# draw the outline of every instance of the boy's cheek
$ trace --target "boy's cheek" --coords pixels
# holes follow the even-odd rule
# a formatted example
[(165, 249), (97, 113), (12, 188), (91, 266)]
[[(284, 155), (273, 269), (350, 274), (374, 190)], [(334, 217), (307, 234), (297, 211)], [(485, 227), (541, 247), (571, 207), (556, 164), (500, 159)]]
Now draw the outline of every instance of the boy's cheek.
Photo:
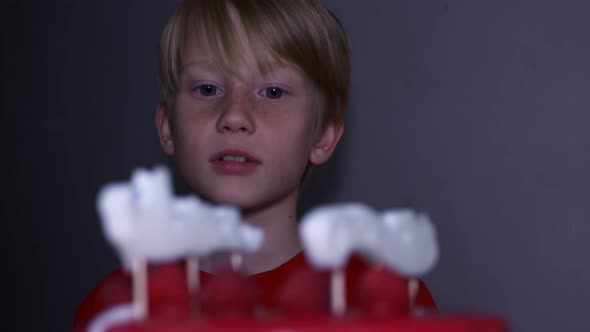
[(179, 110), (175, 119), (175, 126), (178, 136), (185, 139), (201, 135), (208, 131), (215, 130), (215, 126), (218, 118), (218, 110), (212, 107), (190, 107)]

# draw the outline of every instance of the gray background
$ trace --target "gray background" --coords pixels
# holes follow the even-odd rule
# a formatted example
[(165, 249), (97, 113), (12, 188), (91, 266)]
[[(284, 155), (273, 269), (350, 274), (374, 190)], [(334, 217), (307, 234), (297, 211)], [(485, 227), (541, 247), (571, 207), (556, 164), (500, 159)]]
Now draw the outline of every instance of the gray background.
[[(324, 1), (341, 18), (349, 34), (353, 55), (352, 103), (344, 139), (330, 165), (316, 171), (308, 183), (303, 210), (320, 203), (339, 201), (362, 201), (380, 209), (411, 203), (429, 212), (437, 225), (443, 254), (435, 270), (425, 278), (443, 312), (490, 312), (505, 317), (516, 331), (590, 331), (590, 268), (588, 264), (590, 225), (590, 112), (590, 3), (586, 1), (352, 1)], [(102, 277), (118, 265), (115, 255), (103, 239), (94, 207), (95, 194), (104, 182), (126, 179), (133, 168), (167, 162), (157, 144), (153, 116), (158, 97), (155, 56), (159, 34), (176, 1), (7, 1), (4, 9), (2, 59), (2, 115), (5, 179), (2, 203), (5, 226), (5, 271), (15, 312), (30, 311), (33, 318), (19, 320), (23, 330), (66, 331), (78, 304)]]

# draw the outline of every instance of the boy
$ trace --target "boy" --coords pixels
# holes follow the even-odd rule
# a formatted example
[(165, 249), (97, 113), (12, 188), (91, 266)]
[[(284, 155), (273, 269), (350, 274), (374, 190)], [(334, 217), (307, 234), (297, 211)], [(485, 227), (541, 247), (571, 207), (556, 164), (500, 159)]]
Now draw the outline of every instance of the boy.
[[(156, 111), (156, 123), (163, 152), (175, 158), (178, 171), (193, 191), (202, 198), (214, 203), (235, 205), (241, 209), (244, 221), (264, 229), (265, 241), (260, 251), (244, 255), (242, 267), (261, 286), (264, 299), (272, 298), (277, 285), (293, 268), (304, 263), (299, 240), (296, 214), (299, 189), (306, 172), (313, 166), (327, 162), (343, 133), (343, 114), (347, 107), (350, 71), (348, 45), (344, 31), (336, 18), (316, 0), (196, 0), (184, 1), (170, 19), (162, 35), (160, 50), (160, 75), (163, 99)], [(79, 328), (106, 306), (129, 300), (128, 279), (118, 270), (96, 288), (79, 309), (75, 325)], [(228, 264), (229, 256), (220, 253), (204, 261), (202, 269), (208, 273)], [(424, 287), (418, 301), (428, 305), (433, 301)], [(117, 295), (100, 295), (107, 286)]]
[(229, 204), (240, 207), (245, 221), (262, 228), (268, 239), (258, 253), (244, 256), (244, 269), (253, 274), (272, 269), (282, 264), (300, 251), (295, 213), (300, 183), (308, 166), (327, 162), (343, 131), (342, 114), (346, 106), (349, 76), (347, 43), (341, 28), (332, 16), (315, 1), (237, 1), (231, 3), (222, 1), (193, 1), (183, 4), (164, 32), (161, 65), (164, 101), (157, 109), (156, 123), (164, 152), (175, 157), (178, 169), (189, 186), (201, 197), (214, 203)]

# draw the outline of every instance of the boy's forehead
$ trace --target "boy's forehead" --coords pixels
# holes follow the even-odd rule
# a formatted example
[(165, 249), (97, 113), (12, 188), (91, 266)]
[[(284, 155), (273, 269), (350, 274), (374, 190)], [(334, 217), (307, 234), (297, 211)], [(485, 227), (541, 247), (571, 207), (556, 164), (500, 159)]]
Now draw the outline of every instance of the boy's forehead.
[(205, 38), (202, 33), (195, 32), (188, 34), (182, 56), (182, 64), (184, 68), (197, 65), (224, 67), (233, 71), (237, 71), (244, 66), (251, 68), (257, 67), (263, 74), (279, 68), (290, 69), (301, 72), (299, 66), (281, 57), (269, 47), (261, 41), (252, 38), (248, 38), (246, 34), (239, 34), (239, 38), (234, 39), (235, 42), (230, 45), (228, 50), (221, 47), (221, 42), (214, 45), (210, 38)]
[(227, 14), (226, 19), (207, 19), (201, 15), (193, 16), (191, 22), (185, 28), (185, 39), (180, 53), (182, 67), (195, 63), (218, 65), (236, 74), (258, 68), (259, 73), (266, 74), (280, 68), (292, 69), (306, 76), (303, 70), (295, 63), (286, 59), (275, 51), (261, 35), (261, 31), (257, 31), (251, 24), (245, 24), (241, 14), (233, 4), (225, 3)]

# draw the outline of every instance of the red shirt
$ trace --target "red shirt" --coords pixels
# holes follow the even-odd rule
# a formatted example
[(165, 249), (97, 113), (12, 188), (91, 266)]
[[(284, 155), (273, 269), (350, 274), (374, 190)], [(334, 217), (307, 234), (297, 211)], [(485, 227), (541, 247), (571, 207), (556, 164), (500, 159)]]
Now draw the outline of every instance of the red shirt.
[[(131, 281), (130, 275), (121, 269), (117, 269), (106, 277), (86, 298), (79, 307), (74, 320), (73, 331), (85, 331), (86, 326), (96, 315), (114, 305), (131, 302), (132, 298)], [(248, 276), (247, 281), (252, 283), (258, 291), (258, 302), (268, 308), (274, 308), (282, 295), (285, 296), (285, 285), (295, 280), (305, 278), (301, 271), (312, 271), (303, 253), (300, 253), (284, 264), (272, 270), (257, 274)], [(153, 297), (182, 298), (187, 298), (188, 294), (183, 262), (150, 267), (148, 286), (151, 306)], [(347, 300), (352, 305), (358, 302), (357, 294), (359, 282), (364, 273), (369, 267), (359, 258), (353, 255), (346, 268), (346, 282)], [(436, 310), (436, 305), (426, 285), (420, 279), (418, 291), (414, 304), (427, 309)], [(216, 276), (205, 272), (201, 272), (201, 280), (204, 287)], [(299, 289), (291, 288), (294, 293)], [(304, 289), (309, 292), (309, 287)]]

